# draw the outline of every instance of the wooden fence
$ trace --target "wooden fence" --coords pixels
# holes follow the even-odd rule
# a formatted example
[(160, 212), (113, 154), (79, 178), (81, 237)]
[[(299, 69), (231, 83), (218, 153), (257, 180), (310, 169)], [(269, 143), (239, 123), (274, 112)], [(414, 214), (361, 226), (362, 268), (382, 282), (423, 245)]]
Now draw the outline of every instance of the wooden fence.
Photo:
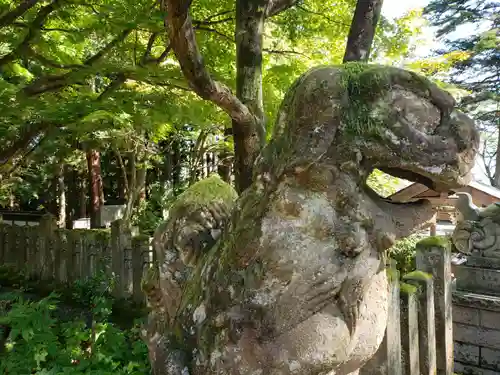
[(110, 230), (102, 229), (91, 230), (83, 229), (58, 229), (54, 216), (46, 215), (40, 221), (39, 225), (35, 227), (0, 224), (0, 265), (8, 265), (13, 266), (20, 271), (24, 271), (31, 277), (41, 280), (55, 281), (62, 284), (85, 279), (95, 276), (102, 272), (107, 276), (114, 279), (114, 295), (119, 298), (131, 298), (138, 302), (144, 302), (144, 296), (141, 290), (141, 280), (145, 270), (153, 262), (153, 253), (150, 243), (150, 238), (146, 236), (133, 236), (120, 219), (112, 222)]
[[(452, 292), (451, 251), (445, 241), (430, 238), (422, 241), (417, 245), (417, 271), (404, 276), (402, 283), (393, 263), (390, 274), (389, 304), (389, 318), (384, 340), (377, 353), (361, 371), (359, 375), (418, 375), (453, 374), (453, 348)], [(141, 236), (133, 237), (120, 220), (113, 222), (110, 230), (58, 229), (54, 218), (49, 215), (43, 217), (38, 227), (25, 227), (0, 225), (0, 264), (9, 264), (39, 279), (66, 283), (94, 276), (100, 271), (115, 278), (114, 293), (117, 297), (129, 297), (138, 302), (144, 302), (144, 296), (141, 290), (141, 280), (145, 270), (154, 261), (149, 237)]]
[(359, 375), (433, 375), (437, 374), (452, 375), (454, 367), (454, 353), (452, 307), (452, 285), (451, 254), (450, 245), (444, 240), (432, 237), (423, 240), (417, 245), (416, 252), (417, 271), (411, 273), (404, 276), (401, 281), (393, 263), (390, 271), (389, 312), (387, 328), (384, 340), (377, 353), (366, 365), (361, 371)]

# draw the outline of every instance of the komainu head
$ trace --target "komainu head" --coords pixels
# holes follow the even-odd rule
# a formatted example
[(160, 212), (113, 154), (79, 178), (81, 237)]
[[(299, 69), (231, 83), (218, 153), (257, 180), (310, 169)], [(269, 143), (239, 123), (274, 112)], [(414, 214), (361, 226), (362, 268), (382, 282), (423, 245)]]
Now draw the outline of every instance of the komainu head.
[[(392, 67), (352, 63), (340, 66), (314, 68), (298, 79), (285, 98), (276, 124), (273, 150), (281, 150), (273, 155), (273, 159), (288, 158), (289, 162), (298, 165), (326, 161), (352, 169), (363, 181), (375, 167), (395, 176), (422, 183), (438, 191), (465, 185), (470, 181), (470, 174), (479, 145), (479, 135), (472, 120), (455, 108), (455, 101), (450, 94), (416, 73)], [(269, 165), (269, 159), (264, 155), (263, 162)]]

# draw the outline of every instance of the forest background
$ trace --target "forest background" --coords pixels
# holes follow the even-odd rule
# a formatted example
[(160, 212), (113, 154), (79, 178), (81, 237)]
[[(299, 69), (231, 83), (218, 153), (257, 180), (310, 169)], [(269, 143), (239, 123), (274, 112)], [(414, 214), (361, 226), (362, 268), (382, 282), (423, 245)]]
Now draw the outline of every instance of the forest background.
[[(226, 0), (172, 1), (88, 0), (0, 0), (0, 206), (15, 210), (43, 210), (57, 215), (60, 226), (70, 227), (76, 218), (90, 217), (92, 227), (99, 227), (99, 210), (105, 204), (126, 204), (125, 220), (150, 233), (162, 218), (171, 201), (189, 185), (213, 171), (234, 182), (239, 192), (250, 184), (253, 160), (270, 135), (278, 107), (287, 89), (300, 74), (315, 65), (343, 63), (346, 53), (346, 42), (356, 4), (354, 0), (324, 1), (313, 0), (272, 2), (276, 6), (251, 8), (248, 4), (259, 2)], [(399, 66), (424, 74), (454, 94), (462, 108), (476, 119), (483, 134), (483, 144), (476, 168), (476, 178), (500, 187), (500, 174), (497, 170), (499, 115), (499, 4), (493, 1), (439, 0), (398, 1), (385, 0), (369, 56), (369, 62)], [(406, 183), (375, 170), (369, 182), (384, 197)], [(190, 25), (181, 24), (182, 15), (189, 7)], [(169, 39), (174, 31), (183, 36)]]
[[(271, 134), (278, 107), (287, 89), (298, 76), (315, 65), (358, 61), (398, 66), (423, 74), (454, 95), (460, 107), (476, 120), (482, 134), (481, 155), (477, 159), (476, 178), (500, 188), (500, 157), (498, 137), (500, 126), (500, 2), (484, 0), (384, 0), (329, 0), (32, 0), (0, 0), (0, 208), (6, 210), (40, 211), (55, 214), (59, 226), (71, 228), (75, 219), (89, 217), (92, 228), (100, 227), (99, 212), (104, 205), (125, 204), (125, 222), (150, 235), (164, 217), (175, 197), (196, 181), (215, 171), (242, 192), (251, 182), (253, 162)], [(0, 284), (15, 287), (15, 292), (0, 292), (0, 372), (12, 374), (143, 374), (149, 372), (147, 349), (140, 337), (140, 322), (133, 319), (134, 310), (110, 297), (113, 280), (95, 278), (78, 281), (58, 294), (39, 299), (25, 275), (0, 267)], [(391, 252), (403, 274), (414, 269), (414, 237), (399, 243)], [(383, 197), (407, 183), (375, 170), (368, 182)], [(135, 316), (144, 318), (143, 310)]]

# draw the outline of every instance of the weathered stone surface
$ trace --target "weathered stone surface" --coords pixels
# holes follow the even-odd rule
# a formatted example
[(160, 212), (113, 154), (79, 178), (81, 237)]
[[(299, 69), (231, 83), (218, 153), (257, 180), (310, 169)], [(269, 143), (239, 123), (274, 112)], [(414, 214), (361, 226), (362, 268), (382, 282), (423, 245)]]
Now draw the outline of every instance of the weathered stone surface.
[(473, 325), (479, 325), (479, 314), (480, 310), (473, 308), (456, 305), (453, 305), (453, 321), (455, 322), (468, 324)]
[(500, 311), (500, 297), (492, 296), (470, 292), (457, 290), (453, 292), (453, 306), (462, 306), (474, 308), (479, 309), (483, 309), (495, 311)]
[(500, 338), (499, 331), (482, 327), (471, 326), (460, 323), (453, 323), (454, 334), (455, 340), (460, 342), (467, 343), (479, 346), (484, 346), (489, 347), (495, 349), (500, 349)]
[(480, 324), (482, 327), (495, 329), (499, 330), (499, 334), (500, 336), (500, 312), (491, 311), (485, 310), (481, 310), (480, 313)]
[(498, 371), (500, 371), (500, 350), (496, 350), (484, 347), (482, 348), (481, 349), (481, 367), (482, 367)]
[(454, 349), (454, 359), (459, 362), (472, 365), (479, 366), (480, 358), (480, 347), (475, 345), (458, 342), (455, 342)]
[(471, 291), (478, 293), (484, 293), (490, 295), (500, 295), (500, 270), (473, 267), (463, 266), (456, 266), (455, 270), (456, 282), (456, 286), (457, 290)]
[(464, 265), (471, 267), (487, 268), (492, 269), (500, 269), (500, 258), (496, 258), (488, 257), (481, 256), (469, 255), (465, 264)]
[(500, 375), (500, 372), (495, 371), (481, 368), (464, 364), (462, 364), (457, 362), (456, 361), (454, 370), (456, 374), (465, 375)]
[[(288, 92), (280, 109), (272, 140), (262, 152), (256, 164), (254, 182), (238, 199), (220, 239), (215, 245), (196, 240), (194, 247), (182, 239), (198, 239), (197, 231), (207, 238), (207, 219), (193, 232), (182, 227), (195, 228), (197, 220), (188, 213), (177, 212), (157, 231), (155, 248), (160, 265), (144, 285), (152, 301), (151, 322), (146, 336), (156, 374), (227, 375), (340, 375), (355, 374), (377, 350), (383, 338), (388, 314), (388, 288), (384, 254), (394, 241), (425, 225), (435, 214), (430, 203), (393, 204), (379, 197), (366, 186), (366, 179), (375, 167), (397, 176), (421, 182), (438, 191), (445, 191), (468, 183), (478, 145), (478, 134), (469, 118), (455, 110), (452, 97), (417, 74), (394, 68), (353, 64), (341, 67), (322, 67), (313, 69), (301, 76)], [(213, 202), (207, 201), (194, 211), (207, 213)], [(219, 222), (214, 212), (211, 224)], [(174, 229), (173, 222), (183, 223)]]

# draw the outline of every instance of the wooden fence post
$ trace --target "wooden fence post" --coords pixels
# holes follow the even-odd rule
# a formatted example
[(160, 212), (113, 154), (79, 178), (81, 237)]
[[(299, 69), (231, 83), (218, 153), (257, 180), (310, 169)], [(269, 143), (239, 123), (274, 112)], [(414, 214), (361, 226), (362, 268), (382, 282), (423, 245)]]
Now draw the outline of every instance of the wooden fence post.
[(138, 303), (145, 303), (145, 296), (141, 288), (141, 283), (144, 273), (145, 266), (149, 265), (147, 259), (149, 256), (149, 236), (137, 236), (132, 238), (132, 285), (133, 283), (132, 292), (132, 296), (134, 301)]
[(15, 228), (14, 225), (10, 225), (6, 228), (5, 239), (5, 249), (4, 260), (6, 264), (10, 264), (10, 266), (18, 266), (17, 257), (17, 235), (18, 237), (17, 226)]
[(72, 249), (69, 245), (68, 236), (68, 231), (64, 229), (60, 229), (56, 231), (57, 235), (56, 242), (57, 240), (57, 250), (59, 254), (59, 264), (58, 281), (63, 283), (67, 283), (71, 282), (72, 275), (74, 271), (73, 258)]
[(447, 375), (453, 375), (454, 356), (453, 351), (454, 347), (453, 338), (452, 305), (452, 288), (451, 265), (451, 249), (449, 239), (442, 237), (429, 237), (417, 243), (416, 260), (417, 270), (423, 271), (432, 275), (434, 282), (434, 298), (436, 334), (436, 358), (438, 374)]
[(112, 256), (111, 260), (112, 264), (112, 272), (115, 279), (115, 284), (114, 295), (118, 298), (123, 298), (125, 295), (126, 281), (125, 258), (127, 245), (130, 241), (131, 236), (130, 231), (123, 220), (119, 219), (111, 223), (111, 237), (112, 251), (111, 249)]
[(401, 296), (401, 336), (404, 374), (409, 375), (420, 375), (419, 354), (419, 346), (418, 305), (418, 290), (415, 286), (408, 284), (402, 284), (400, 298)]
[(5, 249), (6, 249), (5, 245), (5, 241), (6, 225), (1, 222), (0, 220), (0, 263), (2, 266), (5, 262)]
[(54, 272), (55, 230), (58, 228), (56, 218), (50, 214), (45, 214), (41, 219), (38, 227), (39, 239), (39, 251), (41, 264), (40, 265), (40, 276), (42, 280), (49, 280), (54, 278)]
[(434, 290), (433, 279), (430, 274), (420, 271), (414, 271), (404, 276), (404, 280), (410, 284), (416, 286), (419, 292), (418, 296), (419, 300), (418, 316), (419, 332), (420, 373), (422, 375), (435, 375), (437, 371), (436, 364), (436, 336), (434, 298)]
[(18, 271), (26, 270), (26, 265), (28, 258), (28, 246), (27, 248), (28, 241), (27, 234), (25, 228), (17, 225), (13, 225), (13, 228), (16, 234), (16, 239), (15, 243), (16, 253), (15, 251), (17, 267)]
[(389, 304), (387, 332), (387, 341), (388, 351), (387, 362), (388, 374), (401, 374), (402, 372), (401, 332), (400, 317), (400, 296), (399, 273), (396, 267), (397, 262), (391, 259), (390, 266), (390, 275)]
[(391, 260), (387, 270), (389, 282), (388, 318), (386, 330), (384, 338), (377, 352), (366, 364), (360, 371), (360, 375), (398, 375), (402, 374), (402, 361), (401, 338), (400, 313), (400, 297), (399, 274), (396, 267), (396, 261)]

